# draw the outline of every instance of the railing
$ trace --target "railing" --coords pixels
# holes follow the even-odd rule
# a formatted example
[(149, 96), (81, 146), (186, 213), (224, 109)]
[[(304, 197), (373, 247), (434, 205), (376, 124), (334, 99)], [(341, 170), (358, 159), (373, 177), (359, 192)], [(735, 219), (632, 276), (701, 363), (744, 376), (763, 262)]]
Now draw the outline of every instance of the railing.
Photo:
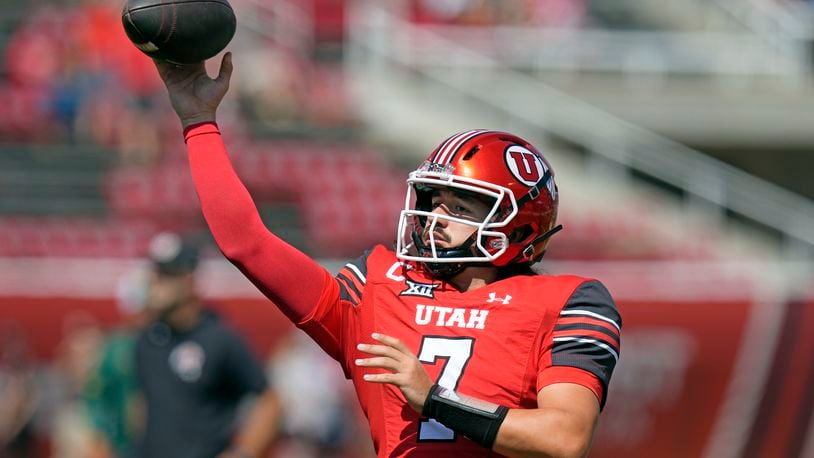
[(814, 249), (814, 204), (809, 200), (682, 145), (624, 121), (554, 89), (533, 77), (508, 69), (495, 58), (439, 35), (436, 31), (408, 23), (386, 11), (367, 4), (364, 9), (355, 9), (351, 17), (348, 54), (357, 60), (364, 59), (368, 69), (385, 68), (389, 71), (416, 74), (464, 94), (470, 98), (547, 133), (551, 133), (583, 146), (594, 155), (654, 178), (682, 191), (688, 202), (704, 202), (722, 214), (733, 213), (746, 217), (783, 235), (789, 253), (804, 257)]
[(716, 8), (733, 21), (745, 27), (772, 49), (775, 54), (784, 56), (797, 61), (799, 74), (807, 76), (811, 74), (811, 41), (814, 36), (814, 28), (810, 23), (814, 16), (809, 5), (803, 5), (801, 1), (796, 8), (790, 5), (784, 6), (774, 0), (713, 0), (709, 5)]
[[(431, 34), (465, 46), (502, 64), (524, 71), (563, 71), (616, 72), (622, 74), (671, 74), (701, 76), (763, 76), (786, 77), (794, 84), (801, 76), (809, 74), (810, 59), (809, 46), (800, 27), (807, 22), (778, 7), (755, 9), (762, 0), (676, 0), (653, 3), (645, 0), (629, 0), (618, 2), (601, 2), (600, 9), (653, 10), (646, 14), (667, 17), (678, 16), (692, 18), (685, 21), (692, 23), (670, 29), (608, 29), (593, 27), (548, 27), (513, 25), (483, 27), (423, 24), (422, 28)], [(422, 41), (420, 35), (412, 34), (408, 46), (417, 64), (430, 64), (439, 57), (431, 45)], [(369, 17), (376, 14), (372, 9), (388, 9), (397, 16), (404, 15), (404, 8), (359, 0), (355, 4), (369, 13)], [(456, 65), (477, 65), (478, 60), (470, 61), (456, 57)]]
[[(581, 71), (631, 73), (645, 73), (720, 76), (774, 76), (795, 78), (805, 73), (808, 65), (807, 46), (801, 41), (787, 41), (782, 47), (755, 34), (711, 31), (698, 32), (658, 31), (622, 31), (599, 29), (569, 28), (556, 29), (510, 26), (493, 27), (488, 29), (456, 26), (421, 26), (427, 34), (411, 34), (398, 44), (405, 56), (409, 56), (412, 65), (421, 66), (434, 65), (447, 59), (446, 50), (435, 48), (434, 43), (440, 38), (452, 43), (463, 43), (479, 55), (519, 70), (544, 71)], [(479, 58), (466, 59), (456, 58), (456, 65), (476, 67), (485, 63)]]
[(784, 6), (782, 2), (771, 0), (712, 0), (711, 4), (732, 19), (765, 38), (766, 40), (782, 46), (789, 42), (811, 38), (812, 26), (806, 22), (810, 17), (810, 12), (806, 15), (805, 10), (810, 10), (811, 6), (800, 4), (801, 8), (796, 8), (790, 5)]

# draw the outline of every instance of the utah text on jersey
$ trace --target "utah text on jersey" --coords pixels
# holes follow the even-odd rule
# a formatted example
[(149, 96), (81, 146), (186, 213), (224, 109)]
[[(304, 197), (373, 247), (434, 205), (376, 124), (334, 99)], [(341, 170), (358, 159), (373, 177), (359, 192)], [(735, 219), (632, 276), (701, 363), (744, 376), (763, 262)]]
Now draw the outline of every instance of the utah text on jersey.
[(434, 305), (430, 305), (416, 304), (416, 309), (415, 322), (419, 325), (431, 325), (447, 327), (455, 326), (460, 328), (479, 329), (484, 329), (489, 310), (485, 310), (469, 308), (457, 308)]

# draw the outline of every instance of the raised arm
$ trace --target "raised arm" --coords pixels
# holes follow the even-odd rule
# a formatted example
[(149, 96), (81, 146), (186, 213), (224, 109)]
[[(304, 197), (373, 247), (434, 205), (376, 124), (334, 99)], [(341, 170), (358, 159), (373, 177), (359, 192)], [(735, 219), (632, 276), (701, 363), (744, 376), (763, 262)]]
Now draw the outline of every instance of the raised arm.
[[(203, 63), (180, 66), (156, 61), (156, 67), (167, 88), (172, 105), (183, 125), (192, 176), (205, 219), (217, 244), (226, 257), (234, 264), (295, 323), (310, 313), (316, 305), (325, 282), (331, 277), (314, 261), (274, 235), (264, 226), (250, 195), (233, 168), (215, 122), (217, 108), (228, 90), (232, 69), (231, 53), (227, 53), (222, 60), (218, 76), (213, 79), (208, 76)], [(302, 283), (309, 284), (308, 288), (301, 288)]]

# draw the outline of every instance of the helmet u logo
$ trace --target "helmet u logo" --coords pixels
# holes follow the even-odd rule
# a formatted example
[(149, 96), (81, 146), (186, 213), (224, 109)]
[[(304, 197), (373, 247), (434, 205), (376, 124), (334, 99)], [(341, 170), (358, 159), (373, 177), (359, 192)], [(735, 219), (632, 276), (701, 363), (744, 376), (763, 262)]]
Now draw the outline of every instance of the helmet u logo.
[(513, 145), (506, 150), (505, 160), (509, 169), (517, 180), (528, 186), (533, 186), (538, 182), (545, 172), (546, 168), (540, 157), (529, 150), (519, 145)]

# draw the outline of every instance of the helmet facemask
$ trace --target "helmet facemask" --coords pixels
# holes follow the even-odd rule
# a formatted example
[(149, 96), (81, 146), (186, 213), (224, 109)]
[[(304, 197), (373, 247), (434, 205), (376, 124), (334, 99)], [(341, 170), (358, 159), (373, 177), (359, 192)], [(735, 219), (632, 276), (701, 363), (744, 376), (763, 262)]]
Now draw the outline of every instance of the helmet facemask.
[[(436, 275), (451, 276), (469, 266), (489, 266), (501, 268), (513, 265), (529, 265), (540, 261), (546, 250), (550, 237), (562, 228), (556, 222), (559, 197), (553, 171), (541, 153), (528, 142), (510, 133), (477, 129), (454, 134), (443, 141), (430, 155), (426, 162), (408, 177), (408, 192), (399, 223), (396, 254), (399, 259), (418, 262)], [(469, 197), (475, 195), (487, 203), (488, 213), (479, 205), (474, 213), (450, 211), (433, 211), (433, 203), (446, 205), (446, 195), (439, 201), (432, 197), (434, 191), (444, 194), (449, 191)], [(447, 235), (447, 228), (452, 230), (450, 239), (436, 239), (434, 230), (437, 224), (441, 236)], [(466, 226), (473, 228), (470, 237), (463, 242)], [(473, 215), (479, 220), (465, 219)]]
[[(479, 180), (454, 175), (451, 166), (441, 168), (427, 161), (422, 167), (409, 175), (405, 208), (401, 213), (396, 251), (400, 259), (421, 262), (433, 273), (440, 276), (451, 276), (472, 265), (489, 265), (506, 251), (509, 245), (507, 235), (501, 231), (517, 213), (517, 205), (513, 193), (507, 188)], [(450, 214), (441, 214), (432, 211), (432, 191), (442, 187), (460, 195), (473, 196), (486, 203), (490, 208), (482, 220), (467, 219)], [(473, 232), (467, 240), (457, 246), (445, 248), (438, 247), (435, 237), (435, 227), (441, 220), (473, 227)]]

